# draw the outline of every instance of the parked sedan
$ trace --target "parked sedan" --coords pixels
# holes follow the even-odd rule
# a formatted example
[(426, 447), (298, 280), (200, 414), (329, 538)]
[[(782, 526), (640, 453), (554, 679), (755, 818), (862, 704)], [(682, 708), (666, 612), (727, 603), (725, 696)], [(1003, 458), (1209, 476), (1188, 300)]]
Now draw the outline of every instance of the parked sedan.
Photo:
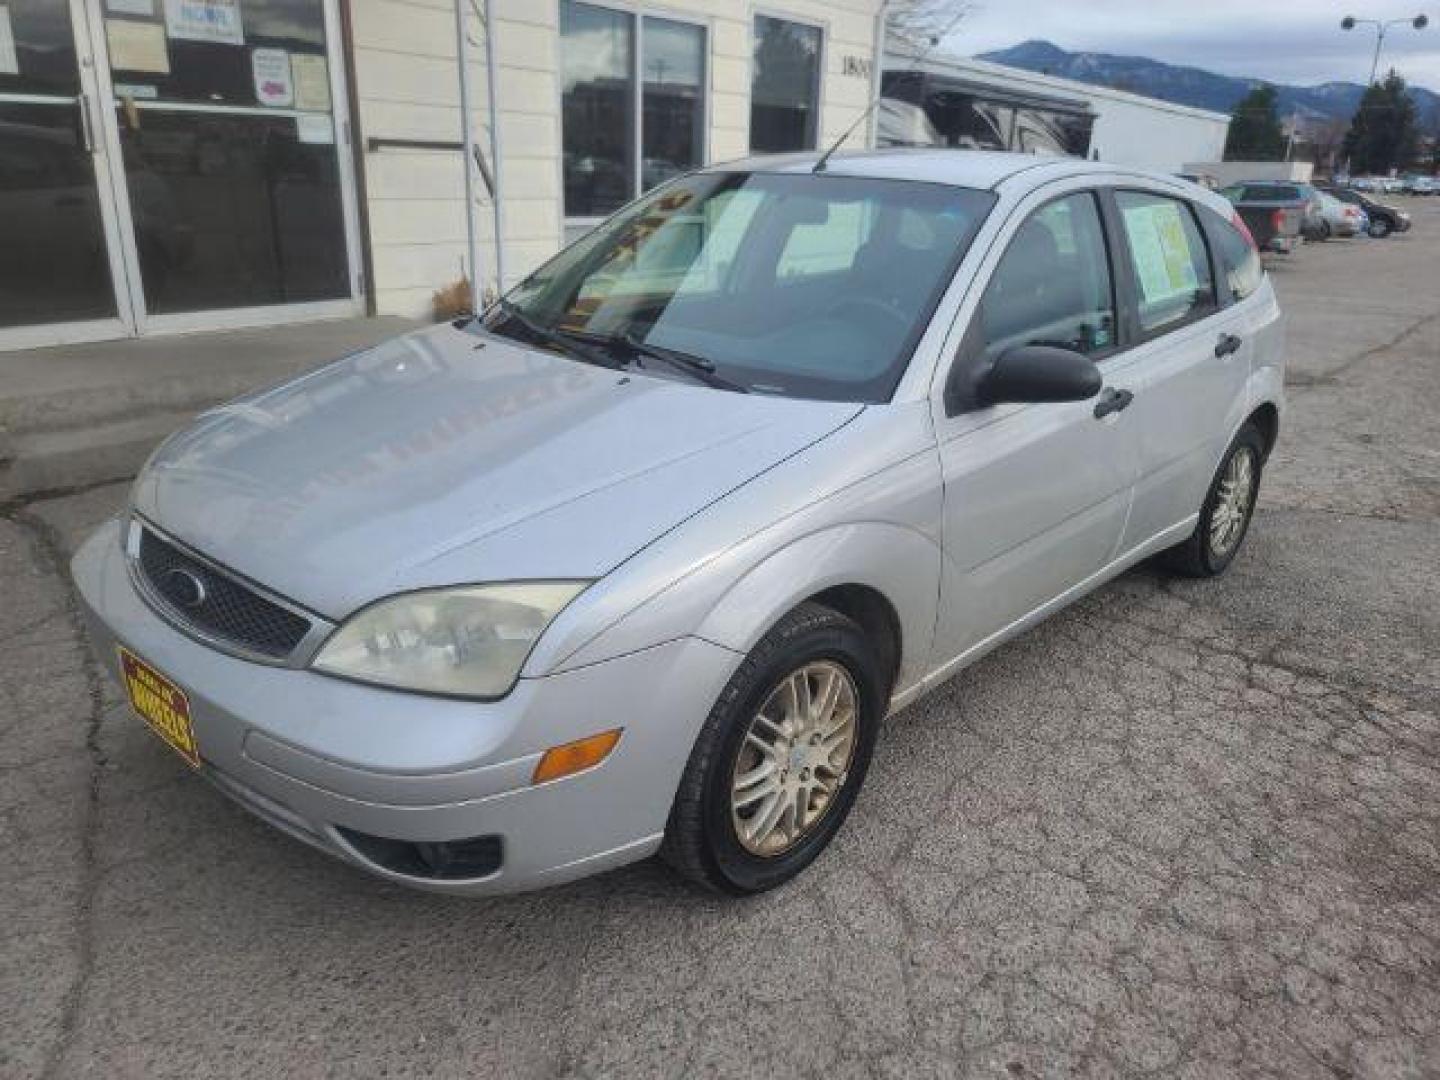
[(480, 318), (424, 329), (212, 411), (164, 443), (136, 480), (127, 512), (89, 538), (72, 565), (96, 647), (138, 714), (183, 760), (243, 806), (295, 837), (392, 881), (443, 891), (490, 893), (562, 882), (660, 852), (683, 876), (724, 893), (760, 892), (793, 878), (830, 843), (860, 794), (882, 721), (987, 652), (1146, 557), (1197, 578), (1222, 574), (1241, 551), (1282, 414), (1283, 333), (1275, 295), (1248, 235), (1225, 200), (1178, 180), (1081, 161), (979, 152), (918, 151), (761, 159), (696, 171), (647, 194), (539, 269)]
[(1384, 238), (1395, 232), (1402, 233), (1408, 231), (1413, 224), (1408, 213), (1392, 205), (1379, 202), (1356, 190), (1342, 187), (1324, 187), (1321, 191), (1349, 204), (1358, 206), (1367, 214), (1369, 235), (1376, 238)]
[(1356, 236), (1361, 230), (1361, 221), (1364, 216), (1360, 207), (1354, 204), (1346, 203), (1325, 192), (1319, 192), (1318, 196), (1321, 208), (1322, 232), (1321, 239), (1327, 239), (1333, 236), (1346, 238)]

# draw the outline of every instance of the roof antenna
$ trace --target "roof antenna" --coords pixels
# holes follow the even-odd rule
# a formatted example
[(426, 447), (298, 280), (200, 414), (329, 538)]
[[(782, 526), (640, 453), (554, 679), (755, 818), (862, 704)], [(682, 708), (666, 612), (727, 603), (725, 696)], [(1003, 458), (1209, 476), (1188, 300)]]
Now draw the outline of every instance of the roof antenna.
[[(830, 158), (848, 139), (853, 132), (872, 115), (881, 101), (883, 86), (883, 59), (885, 48), (882, 41), (881, 56), (882, 70), (876, 81), (876, 91), (866, 108), (824, 153), (812, 168), (812, 175), (824, 172)], [(927, 48), (913, 58), (903, 74), (909, 74), (922, 64), (968, 13), (970, 5), (961, 4), (952, 18), (941, 31), (932, 35)], [(882, 32), (888, 34), (888, 29)]]

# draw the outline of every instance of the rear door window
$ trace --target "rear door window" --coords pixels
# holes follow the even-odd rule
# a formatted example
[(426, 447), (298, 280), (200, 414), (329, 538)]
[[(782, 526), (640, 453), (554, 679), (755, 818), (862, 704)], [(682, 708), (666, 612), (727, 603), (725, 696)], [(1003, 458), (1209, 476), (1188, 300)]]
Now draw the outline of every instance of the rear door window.
[(1142, 334), (1149, 335), (1170, 329), (1216, 309), (1214, 283), (1206, 244), (1188, 203), (1170, 197), (1134, 191), (1119, 191), (1115, 195), (1123, 226), (1125, 245), (1135, 280), (1138, 321)]

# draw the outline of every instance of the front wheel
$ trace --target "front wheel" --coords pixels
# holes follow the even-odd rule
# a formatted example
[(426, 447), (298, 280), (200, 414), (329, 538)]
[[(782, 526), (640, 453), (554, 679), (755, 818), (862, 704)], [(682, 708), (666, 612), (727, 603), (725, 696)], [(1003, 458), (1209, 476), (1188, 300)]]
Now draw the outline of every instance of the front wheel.
[(867, 771), (883, 707), (884, 682), (874, 652), (860, 627), (846, 616), (817, 604), (807, 602), (785, 617), (755, 646), (722, 692), (697, 739), (677, 792), (660, 854), (681, 875), (710, 889), (740, 895), (770, 890), (798, 875), (829, 844), (850, 810)]
[(1377, 218), (1372, 220), (1369, 227), (1369, 235), (1374, 238), (1385, 238), (1391, 231), (1390, 223), (1384, 219)]
[(1257, 499), (1264, 456), (1264, 437), (1254, 424), (1248, 422), (1236, 436), (1228, 450), (1207, 493), (1195, 530), (1187, 540), (1165, 552), (1162, 557), (1165, 564), (1175, 572), (1192, 577), (1210, 577), (1219, 575), (1230, 565), (1247, 535)]

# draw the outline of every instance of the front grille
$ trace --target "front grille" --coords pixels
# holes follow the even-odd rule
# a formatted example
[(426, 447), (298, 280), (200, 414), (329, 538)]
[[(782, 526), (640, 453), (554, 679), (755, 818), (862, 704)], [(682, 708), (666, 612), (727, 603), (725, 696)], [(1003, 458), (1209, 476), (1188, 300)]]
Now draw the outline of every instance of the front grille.
[(310, 621), (264, 597), (245, 584), (190, 555), (145, 527), (141, 530), (138, 567), (149, 589), (165, 602), (174, 618), (207, 636), (250, 652), (277, 659), (288, 658), (310, 630)]

